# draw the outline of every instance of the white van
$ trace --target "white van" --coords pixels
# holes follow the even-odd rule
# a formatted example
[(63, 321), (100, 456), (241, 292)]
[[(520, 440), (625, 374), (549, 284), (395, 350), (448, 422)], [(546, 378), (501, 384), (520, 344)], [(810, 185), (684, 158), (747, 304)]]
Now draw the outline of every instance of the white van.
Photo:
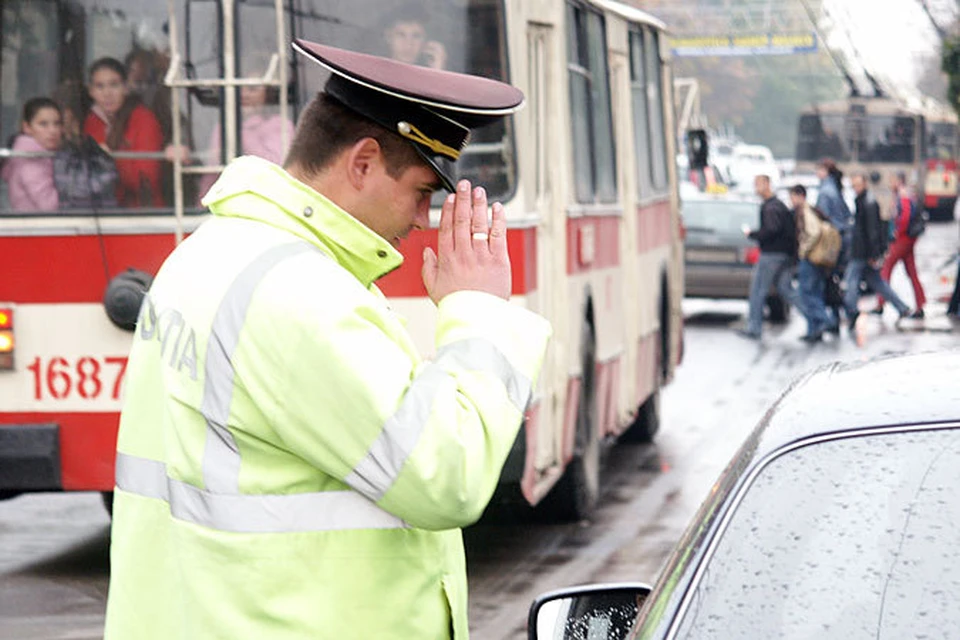
[(773, 157), (771, 150), (764, 145), (738, 144), (734, 148), (729, 170), (731, 181), (736, 191), (752, 191), (755, 175), (768, 175), (771, 180), (771, 187), (775, 190), (779, 185), (781, 178), (781, 172)]

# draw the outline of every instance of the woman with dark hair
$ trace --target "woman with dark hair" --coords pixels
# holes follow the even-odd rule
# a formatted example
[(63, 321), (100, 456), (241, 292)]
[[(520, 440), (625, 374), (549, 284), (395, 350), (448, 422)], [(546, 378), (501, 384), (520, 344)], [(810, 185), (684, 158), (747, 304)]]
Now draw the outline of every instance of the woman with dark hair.
[[(38, 156), (13, 157), (5, 162), (0, 173), (8, 185), (8, 195), (11, 209), (15, 211), (30, 211), (41, 212), (56, 211), (60, 204), (54, 180), (53, 158)], [(62, 113), (56, 102), (46, 97), (36, 97), (27, 101), (23, 107), (21, 130), (10, 142), (13, 152), (49, 152), (57, 150), (61, 145), (63, 127)]]
[(818, 198), (816, 205), (820, 210), (827, 214), (833, 224), (841, 231), (847, 230), (850, 226), (851, 220), (851, 213), (842, 196), (843, 186), (842, 182), (843, 174), (832, 159), (827, 158), (820, 161), (816, 169), (817, 176), (821, 180)]
[(820, 180), (819, 191), (815, 207), (826, 215), (828, 219), (841, 235), (842, 246), (839, 260), (833, 273), (827, 275), (826, 290), (833, 290), (834, 295), (827, 295), (828, 321), (827, 332), (839, 333), (840, 312), (841, 304), (838, 288), (843, 279), (843, 273), (849, 254), (853, 216), (843, 197), (843, 173), (832, 159), (824, 158), (817, 164), (816, 173)]
[[(127, 85), (127, 73), (123, 63), (113, 58), (99, 58), (90, 68), (88, 90), (93, 101), (91, 111), (84, 124), (84, 132), (111, 151), (159, 152), (163, 150), (163, 134), (156, 116), (134, 95), (130, 94)], [(117, 200), (120, 206), (129, 207), (162, 206), (161, 187), (161, 164), (159, 160), (139, 159), (116, 159), (118, 177)]]

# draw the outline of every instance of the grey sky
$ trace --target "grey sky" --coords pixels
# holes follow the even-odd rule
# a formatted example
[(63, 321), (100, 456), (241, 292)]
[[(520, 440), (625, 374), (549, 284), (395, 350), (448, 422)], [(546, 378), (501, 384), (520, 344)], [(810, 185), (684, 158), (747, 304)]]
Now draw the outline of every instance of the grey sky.
[[(939, 51), (939, 39), (922, 8), (920, 0), (824, 0), (824, 10), (837, 26), (830, 37), (830, 44), (844, 51), (853, 66), (851, 70), (859, 77), (853, 46), (858, 51), (863, 62), (874, 75), (884, 77), (899, 87), (909, 89), (914, 86), (924, 58)], [(952, 0), (927, 0), (939, 23), (945, 27), (956, 10), (956, 3)]]

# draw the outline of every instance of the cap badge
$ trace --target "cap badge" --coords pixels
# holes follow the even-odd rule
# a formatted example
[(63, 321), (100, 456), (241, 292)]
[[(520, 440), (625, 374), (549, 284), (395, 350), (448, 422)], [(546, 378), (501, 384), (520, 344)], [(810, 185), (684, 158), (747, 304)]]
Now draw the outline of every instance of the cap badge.
[(453, 160), (458, 160), (462, 152), (447, 145), (436, 139), (428, 137), (416, 127), (405, 121), (401, 121), (397, 123), (397, 130), (400, 135), (416, 143), (428, 148), (436, 154), (444, 155)]

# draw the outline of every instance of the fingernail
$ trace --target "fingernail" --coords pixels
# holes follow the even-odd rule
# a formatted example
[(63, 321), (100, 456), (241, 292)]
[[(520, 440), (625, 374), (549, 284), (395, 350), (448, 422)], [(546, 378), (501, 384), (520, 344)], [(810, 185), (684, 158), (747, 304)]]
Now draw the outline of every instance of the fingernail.
[(458, 183), (458, 192), (465, 193), (469, 192), (470, 184), (468, 180), (463, 180)]
[(449, 194), (446, 199), (447, 203), (452, 204), (455, 202), (455, 194)]
[(478, 187), (474, 189), (474, 198), (478, 200), (483, 199), (485, 196), (485, 191), (483, 187)]

